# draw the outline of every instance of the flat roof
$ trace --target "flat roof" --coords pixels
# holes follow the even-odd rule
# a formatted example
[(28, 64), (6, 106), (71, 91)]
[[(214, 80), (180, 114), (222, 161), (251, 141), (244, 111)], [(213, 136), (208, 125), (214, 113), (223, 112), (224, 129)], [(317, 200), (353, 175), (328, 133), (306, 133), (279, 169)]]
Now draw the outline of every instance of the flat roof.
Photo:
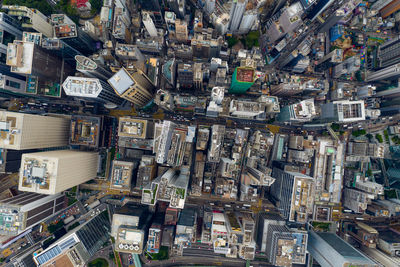
[(366, 262), (371, 262), (364, 255), (359, 252), (340, 237), (333, 233), (325, 233), (321, 232), (319, 233), (315, 233), (318, 235), (330, 246), (336, 250), (342, 256), (348, 258), (355, 258), (359, 260), (362, 260)]
[(254, 69), (246, 68), (237, 68), (237, 72), (236, 77), (237, 77), (236, 79), (241, 82), (253, 82), (254, 78), (254, 73), (255, 73)]
[(133, 85), (136, 84), (130, 76), (126, 69), (122, 68), (120, 70), (109, 79), (108, 78), (108, 83), (118, 92), (116, 93), (122, 94), (126, 91)]

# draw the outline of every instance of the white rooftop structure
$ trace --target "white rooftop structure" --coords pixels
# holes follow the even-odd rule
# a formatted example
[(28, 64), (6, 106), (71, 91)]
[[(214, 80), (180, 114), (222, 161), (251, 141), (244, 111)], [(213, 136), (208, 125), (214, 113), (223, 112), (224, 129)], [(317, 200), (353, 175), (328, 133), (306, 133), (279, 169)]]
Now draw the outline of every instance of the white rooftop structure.
[(94, 78), (79, 77), (70, 76), (64, 81), (63, 86), (64, 90), (67, 95), (72, 96), (95, 98), (99, 95), (102, 90), (102, 87), (100, 83), (100, 79)]

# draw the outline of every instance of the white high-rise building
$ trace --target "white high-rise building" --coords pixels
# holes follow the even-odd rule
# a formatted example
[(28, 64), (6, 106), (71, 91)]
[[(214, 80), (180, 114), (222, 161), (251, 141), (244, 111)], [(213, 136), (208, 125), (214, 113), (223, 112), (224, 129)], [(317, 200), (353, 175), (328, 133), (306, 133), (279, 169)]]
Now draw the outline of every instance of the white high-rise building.
[(123, 99), (118, 96), (115, 92), (113, 88), (106, 82), (100, 79), (83, 77), (70, 76), (64, 81), (63, 86), (64, 91), (67, 95), (100, 102), (105, 103), (112, 103), (118, 105), (122, 103)]
[(151, 37), (157, 37), (157, 30), (153, 21), (149, 13), (143, 11), (142, 14), (142, 20), (145, 27)]
[(50, 151), (22, 154), (19, 182), (19, 191), (34, 192), (44, 194), (56, 194), (63, 191), (90, 180), (96, 177), (98, 165), (98, 152), (87, 152), (72, 150), (58, 150), (54, 151)]
[(257, 18), (257, 13), (258, 15), (257, 9), (255, 9), (251, 10), (245, 11), (240, 24), (239, 31), (241, 33), (248, 33), (254, 24)]
[(211, 14), (214, 10), (215, 8), (215, 4), (216, 0), (206, 0), (204, 8), (207, 14)]
[(373, 72), (369, 72), (367, 76), (367, 82), (376, 81), (387, 79), (392, 79), (396, 78), (400, 76), (400, 64), (396, 64), (379, 70)]
[(66, 118), (36, 115), (4, 111), (0, 111), (0, 147), (2, 148), (19, 150), (45, 148), (67, 146), (69, 139), (69, 132), (70, 120)]
[(247, 1), (248, 0), (232, 0), (230, 15), (231, 20), (230, 21), (230, 25), (229, 30), (233, 32), (234, 31), (238, 30), (239, 26), (241, 21), (246, 7)]

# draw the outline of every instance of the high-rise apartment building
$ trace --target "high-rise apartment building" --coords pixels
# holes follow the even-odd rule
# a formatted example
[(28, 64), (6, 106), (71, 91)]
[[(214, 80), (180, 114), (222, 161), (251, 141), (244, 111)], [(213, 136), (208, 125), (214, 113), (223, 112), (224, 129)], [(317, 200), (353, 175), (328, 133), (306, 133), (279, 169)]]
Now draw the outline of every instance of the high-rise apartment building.
[(98, 153), (94, 152), (87, 152), (71, 150), (59, 150), (55, 151), (51, 151), (23, 154), (21, 161), (19, 184), (19, 190), (29, 192), (35, 192), (45, 194), (56, 194), (58, 193), (95, 178), (97, 174), (98, 162)]
[(385, 80), (393, 80), (399, 77), (400, 77), (400, 64), (395, 64), (387, 67), (373, 72), (368, 72), (366, 80), (367, 82)]
[(67, 146), (68, 144), (68, 140), (69, 126), (70, 122), (67, 118), (35, 115), (4, 111), (0, 111), (0, 147), (8, 149), (14, 149), (18, 150), (31, 149), (56, 147)]
[(238, 30), (239, 26), (243, 16), (244, 12), (246, 8), (247, 0), (232, 0), (230, 14), (230, 25), (229, 30), (233, 32), (237, 30)]
[(133, 138), (146, 139), (151, 138), (153, 137), (154, 129), (154, 123), (151, 121), (146, 120), (142, 119), (138, 119), (129, 117), (121, 117), (119, 119), (118, 136), (121, 137)]
[(37, 266), (49, 267), (54, 266), (84, 267), (87, 263), (103, 245), (110, 238), (109, 233), (111, 227), (106, 208), (103, 206), (98, 214), (92, 214), (93, 217), (90, 218), (85, 222), (72, 230), (42, 251), (34, 254), (33, 259)]
[(314, 179), (310, 176), (295, 172), (285, 171), (274, 167), (272, 175), (275, 180), (271, 187), (271, 194), (275, 199), (278, 207), (285, 219), (302, 223), (306, 223), (312, 217), (314, 198)]
[(364, 255), (356, 249), (351, 245), (334, 233), (330, 233), (309, 231), (309, 238), (308, 245), (307, 249), (312, 257), (316, 261), (322, 266), (330, 266), (334, 267), (351, 266), (378, 267), (378, 265), (369, 258)]
[(75, 97), (107, 104), (111, 103), (117, 105), (122, 103), (123, 99), (117, 95), (113, 89), (109, 84), (102, 80), (97, 78), (92, 78), (72, 76), (68, 76), (64, 82), (62, 86), (66, 95)]
[(154, 142), (153, 153), (156, 153), (156, 162), (160, 164), (162, 164), (167, 161), (168, 153), (171, 146), (173, 132), (176, 127), (176, 124), (170, 121), (164, 120), (163, 123), (156, 123), (155, 125), (154, 136)]
[(65, 197), (61, 194), (50, 195), (46, 195), (28, 192), (24, 192), (17, 195), (0, 201), (0, 235), (15, 236), (30, 228), (31, 228), (53, 215), (59, 211), (66, 207)]
[(121, 68), (117, 73), (108, 80), (109, 84), (113, 87), (116, 93), (121, 97), (139, 106), (143, 106), (149, 102), (152, 99), (155, 88), (154, 84), (151, 81), (141, 70), (137, 70), (132, 72), (128, 72), (125, 68)]

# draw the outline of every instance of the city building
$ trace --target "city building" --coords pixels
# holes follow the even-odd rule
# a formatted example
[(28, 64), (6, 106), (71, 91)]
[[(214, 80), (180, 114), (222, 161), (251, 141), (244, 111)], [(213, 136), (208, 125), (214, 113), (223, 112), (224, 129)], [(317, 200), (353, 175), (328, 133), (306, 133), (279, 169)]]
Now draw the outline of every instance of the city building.
[(211, 135), (209, 148), (207, 156), (208, 161), (210, 162), (214, 162), (218, 163), (220, 161), (222, 146), (224, 138), (225, 130), (225, 126), (223, 125), (213, 125), (211, 131)]
[(245, 67), (237, 67), (234, 72), (232, 76), (232, 80), (230, 90), (229, 88), (229, 93), (238, 94), (245, 94), (247, 91), (253, 84), (255, 80), (255, 70), (251, 68)]
[(368, 267), (374, 267), (378, 266), (377, 264), (357, 250), (348, 243), (342, 239), (334, 233), (330, 233), (309, 231), (308, 234), (309, 239), (307, 248), (311, 256), (322, 266), (333, 266), (338, 267), (356, 265)]
[(139, 106), (143, 106), (149, 102), (152, 99), (155, 87), (148, 77), (140, 70), (137, 70), (133, 72), (129, 72), (124, 68), (122, 68), (108, 80), (109, 84), (113, 87), (116, 93), (121, 97)]
[(22, 25), (23, 30), (27, 31), (31, 31), (33, 30), (40, 33), (49, 38), (53, 38), (53, 28), (48, 18), (44, 15), (38, 10), (26, 7), (27, 6), (9, 5), (2, 5), (2, 9), (7, 11), (8, 15), (19, 19), (25, 21)]
[(131, 190), (131, 182), (134, 168), (138, 165), (133, 162), (130, 162), (118, 160), (113, 160), (111, 178), (110, 189), (113, 189), (121, 191), (130, 192)]
[(308, 236), (307, 232), (295, 229), (291, 229), (287, 226), (285, 221), (279, 214), (271, 213), (261, 213), (259, 216), (257, 244), (261, 252), (265, 253), (269, 261), (276, 266), (291, 266), (295, 264), (305, 264), (306, 260), (306, 255), (308, 240)]
[(89, 260), (90, 260), (109, 238), (110, 222), (107, 211), (103, 207), (103, 211), (99, 209), (99, 214), (94, 213), (87, 221), (70, 231), (48, 247), (40, 252), (41, 251), (33, 253), (33, 260), (37, 266), (50, 267), (55, 265), (59, 266), (82, 267), (86, 265)]
[(342, 100), (340, 101), (335, 101), (321, 105), (321, 114), (320, 118), (325, 121), (332, 121), (342, 123), (351, 122), (355, 122), (365, 120), (365, 108), (363, 100), (354, 101), (346, 100)]
[(367, 75), (366, 81), (368, 82), (384, 80), (392, 80), (397, 79), (400, 75), (400, 64), (395, 64), (373, 72), (369, 72)]
[(141, 207), (129, 205), (126, 205), (119, 209), (113, 214), (111, 231), (111, 235), (115, 240), (115, 250), (119, 252), (137, 254), (142, 254), (145, 248), (147, 240), (149, 226), (152, 215), (145, 207)]
[(232, 2), (231, 0), (230, 19), (230, 24), (229, 29), (231, 32), (235, 32), (239, 27), (243, 17), (244, 12), (246, 8), (247, 0), (233, 0)]
[(135, 187), (141, 190), (143, 189), (143, 187), (152, 181), (156, 175), (156, 166), (155, 157), (153, 156), (143, 155), (139, 164)]
[(91, 54), (96, 51), (96, 46), (93, 38), (74, 23), (58, 24), (54, 26), (54, 37), (61, 40), (73, 48), (81, 52), (82, 54), (87, 55)]
[(32, 149), (56, 147), (68, 146), (70, 121), (69, 119), (62, 117), (43, 116), (13, 112), (4, 111), (0, 111), (0, 132), (1, 130), (0, 145), (2, 148), (19, 150)]
[(27, 192), (33, 192), (45, 194), (56, 194), (80, 184), (95, 178), (97, 174), (98, 162), (98, 152), (88, 152), (69, 150), (57, 150), (55, 151), (51, 151), (32, 153), (22, 155), (19, 182), (19, 190)]
[(275, 180), (271, 187), (271, 194), (274, 198), (278, 208), (286, 220), (305, 223), (312, 217), (314, 200), (314, 178), (300, 173), (285, 171), (277, 168), (273, 168), (272, 176)]
[(160, 224), (158, 223), (152, 223), (152, 224), (149, 229), (149, 232), (147, 240), (147, 252), (152, 253), (158, 253), (160, 249), (161, 245), (162, 235), (162, 229)]
[(21, 160), (22, 154), (27, 153), (37, 152), (38, 151), (34, 149), (20, 150), (15, 150), (0, 148), (0, 173), (14, 173), (19, 171)]
[(120, 137), (135, 138), (144, 139), (148, 139), (153, 137), (154, 129), (154, 124), (152, 121), (141, 119), (137, 119), (129, 117), (120, 117), (119, 119), (118, 136)]
[(187, 42), (188, 38), (188, 29), (187, 22), (179, 19), (176, 19), (175, 22), (175, 37), (178, 41), (183, 42)]
[(122, 60), (134, 61), (143, 62), (145, 61), (145, 58), (136, 45), (125, 44), (121, 43), (117, 43), (115, 48), (115, 52), (116, 56)]
[(156, 123), (155, 125), (154, 136), (154, 142), (153, 153), (156, 153), (156, 162), (160, 164), (161, 164), (167, 161), (169, 151), (171, 146), (173, 131), (177, 126), (176, 124), (170, 121), (165, 120), (161, 123)]
[(40, 223), (66, 207), (65, 204), (65, 198), (63, 194), (46, 195), (28, 192), (24, 192), (17, 195), (0, 201), (0, 210), (1, 208), (0, 217), (1, 218), (0, 231), (1, 235), (12, 236), (16, 236)]
[(75, 58), (76, 64), (76, 70), (77, 70), (82, 73), (89, 77), (93, 78), (97, 78), (101, 80), (106, 80), (112, 76), (111, 72), (107, 70), (98, 64), (93, 60), (87, 57), (81, 55), (77, 55), (73, 58)]
[(343, 206), (344, 206), (356, 213), (364, 213), (367, 208), (367, 206), (375, 196), (374, 194), (368, 193), (360, 190), (349, 188), (344, 188), (343, 193), (343, 202), (342, 200)]
[(177, 82), (176, 87), (181, 90), (186, 89), (192, 89), (193, 87), (194, 78), (193, 65), (189, 63), (178, 63), (177, 68)]
[(153, 180), (148, 184), (143, 187), (142, 194), (141, 203), (148, 205), (153, 206), (159, 201), (169, 202), (169, 207), (183, 209), (186, 199), (189, 181), (189, 167), (181, 167), (178, 169), (169, 169), (163, 174), (159, 176)]
[(314, 99), (308, 99), (292, 105), (286, 106), (280, 109), (280, 112), (277, 117), (277, 120), (281, 122), (305, 122), (310, 121), (317, 115), (316, 110), (314, 103)]
[(195, 209), (185, 208), (180, 212), (178, 220), (176, 226), (176, 233), (174, 241), (174, 248), (177, 252), (178, 255), (183, 255), (183, 249), (191, 246), (191, 244), (195, 241), (196, 237), (197, 229), (197, 214)]
[(118, 96), (110, 85), (102, 80), (96, 78), (76, 77), (72, 76), (68, 76), (62, 85), (65, 93), (68, 95), (87, 100), (91, 100), (107, 104), (111, 104), (118, 105), (122, 103), (123, 99)]
[(149, 13), (149, 12), (142, 11), (142, 21), (148, 33), (151, 37), (157, 37), (157, 30), (153, 21)]
[(11, 72), (29, 76), (35, 76), (39, 78), (48, 79), (52, 81), (60, 83), (61, 81), (61, 77), (70, 69), (69, 65), (62, 62), (61, 58), (59, 58), (32, 42), (26, 42), (16, 40), (12, 43), (8, 43), (6, 64), (11, 67)]
[(214, 252), (214, 253), (223, 254), (228, 254), (229, 252), (229, 238), (227, 224), (226, 219), (223, 212), (213, 211), (212, 215), (211, 232), (211, 238), (213, 246)]
[(89, 116), (73, 115), (71, 118), (70, 134), (70, 138), (69, 143), (72, 145), (80, 145), (97, 148), (99, 145), (102, 127), (102, 118), (100, 117)]
[(0, 29), (2, 32), (2, 39), (0, 42), (0, 52), (1, 58), (6, 58), (7, 52), (7, 47), (8, 43), (12, 42), (16, 39), (21, 39), (22, 37), (22, 29), (20, 25), (17, 20), (3, 12), (0, 12)]

